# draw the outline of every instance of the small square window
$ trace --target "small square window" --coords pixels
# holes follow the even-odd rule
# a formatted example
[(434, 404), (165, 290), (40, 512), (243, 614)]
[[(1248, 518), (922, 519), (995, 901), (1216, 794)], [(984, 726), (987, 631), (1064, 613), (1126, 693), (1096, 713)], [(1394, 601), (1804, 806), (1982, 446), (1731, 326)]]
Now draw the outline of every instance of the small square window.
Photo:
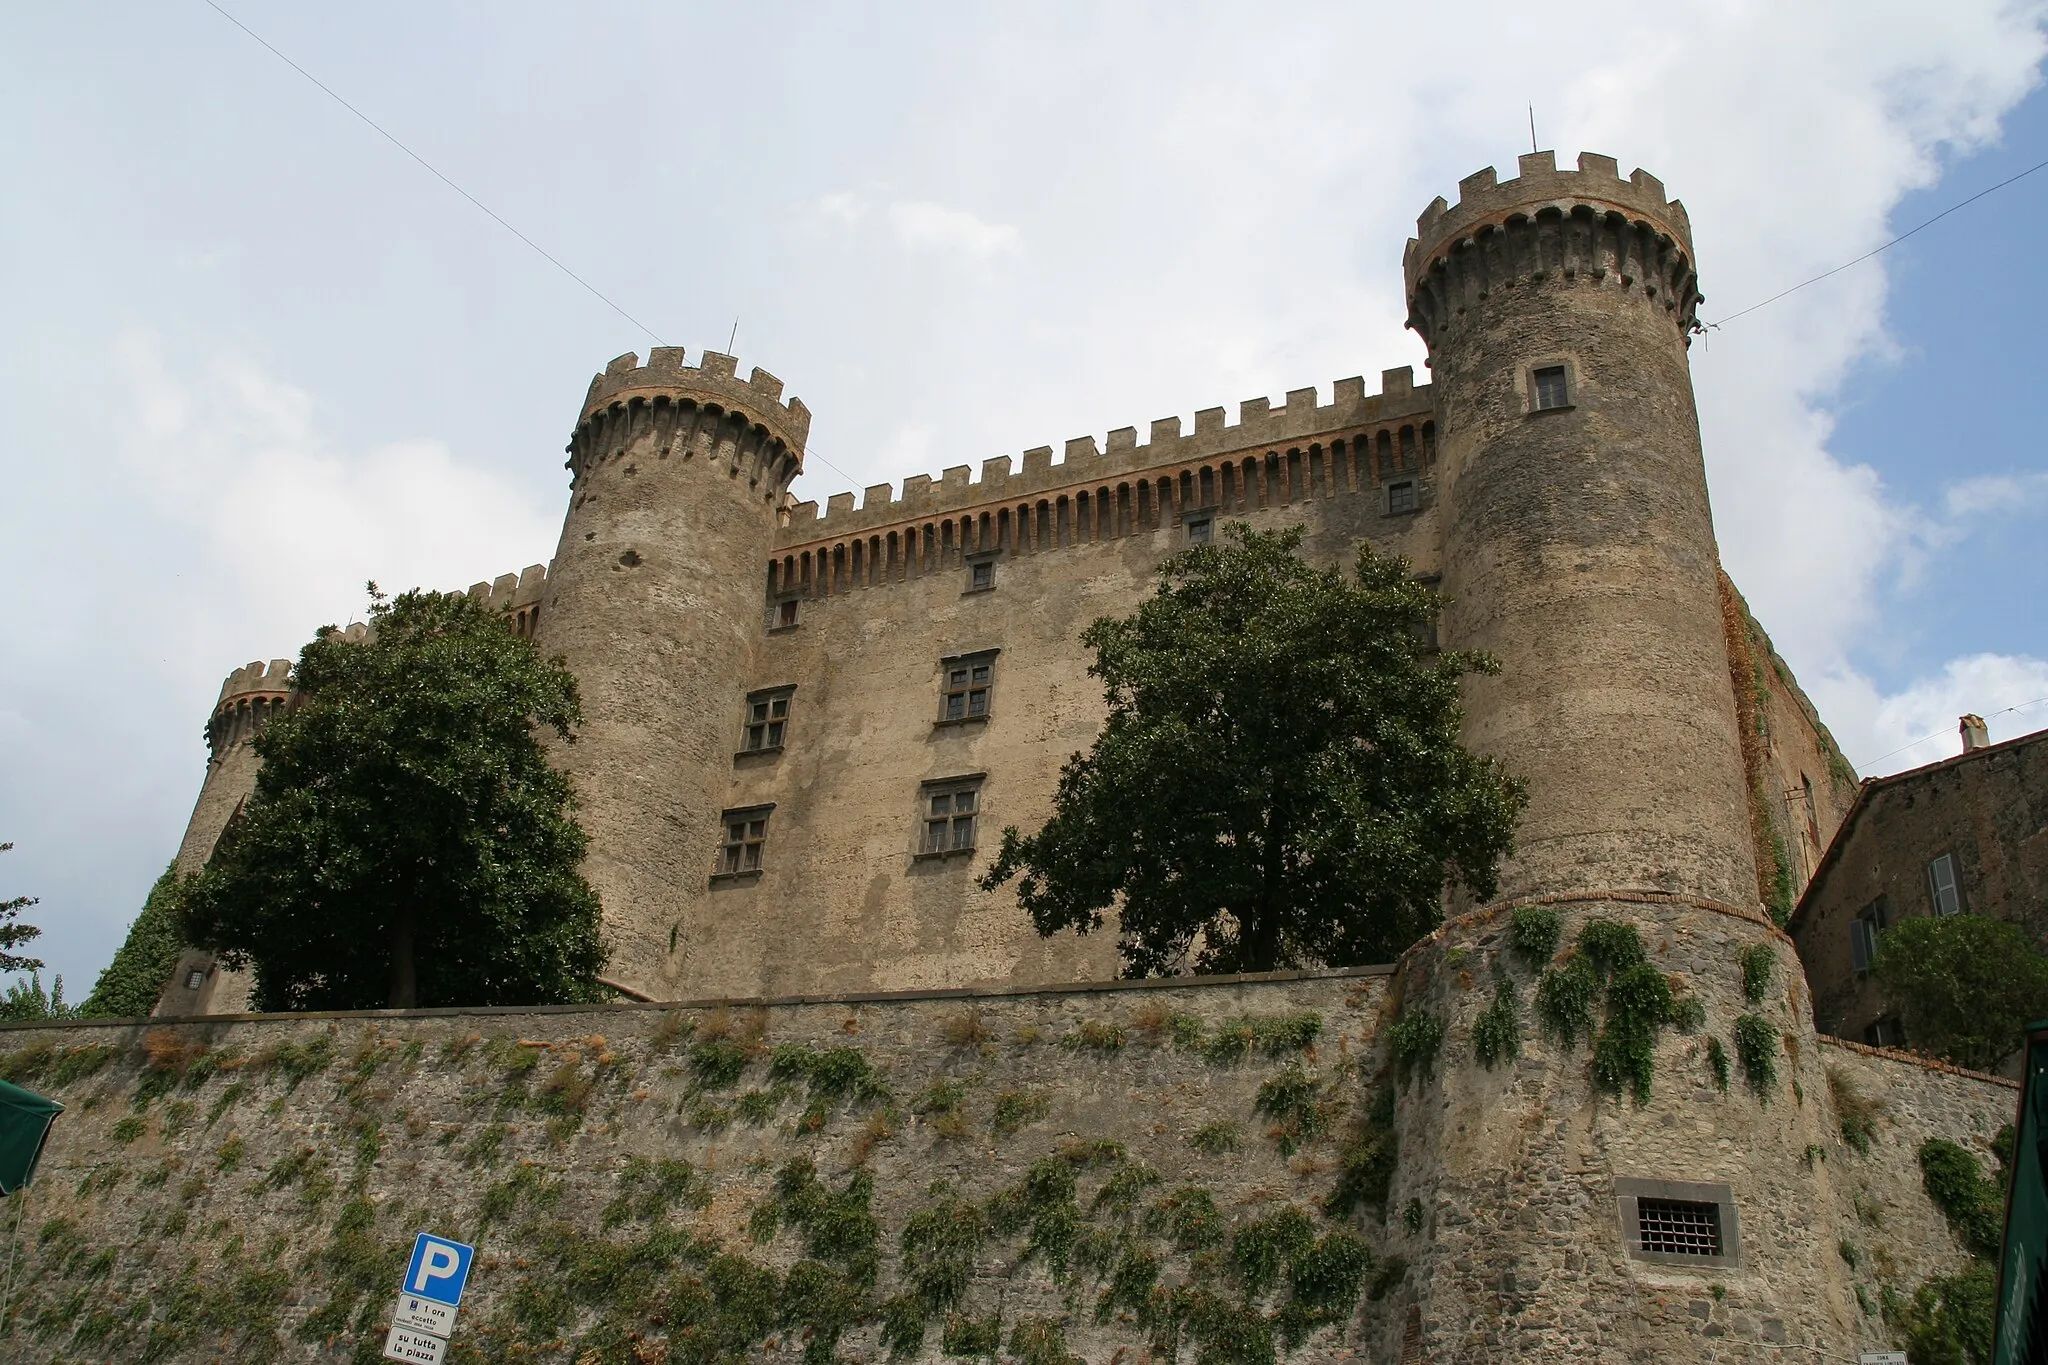
[(1641, 1251), (1683, 1256), (1718, 1257), (1723, 1254), (1718, 1204), (1710, 1202), (1642, 1198), (1638, 1202), (1638, 1247)]
[(981, 560), (970, 564), (970, 591), (983, 591), (993, 588), (995, 564), (992, 560)]
[(920, 793), (922, 826), (919, 845), (919, 857), (933, 857), (971, 853), (975, 846), (976, 823), (979, 815), (979, 789), (983, 779), (979, 775), (924, 784)]
[(992, 653), (943, 661), (941, 715), (942, 722), (957, 722), (985, 719), (990, 713), (995, 658)]
[(1562, 364), (1535, 368), (1532, 372), (1533, 407), (1536, 412), (1571, 407), (1566, 369)]
[(1740, 1264), (1740, 1235), (1732, 1191), (1728, 1185), (1624, 1178), (1616, 1181), (1625, 1251), (1630, 1258), (1672, 1266), (1720, 1267)]
[(1929, 863), (1927, 872), (1933, 915), (1947, 916), (1959, 913), (1961, 909), (1960, 896), (1953, 854), (1943, 853)]
[(1390, 515), (1415, 512), (1419, 505), (1416, 483), (1410, 479), (1389, 484), (1387, 488), (1387, 510)]
[(793, 597), (783, 599), (775, 604), (774, 628), (792, 627), (798, 624), (799, 599)]
[(1212, 518), (1206, 517), (1189, 518), (1184, 523), (1185, 538), (1189, 544), (1208, 544), (1213, 542), (1214, 524)]
[(204, 983), (205, 973), (202, 969), (194, 968), (188, 972), (185, 983), (185, 989), (189, 991), (198, 991)]
[(773, 807), (755, 807), (726, 812), (722, 818), (723, 831), (716, 876), (735, 877), (762, 872), (767, 823)]
[(742, 753), (769, 752), (783, 748), (793, 689), (783, 688), (749, 694), (742, 740)]

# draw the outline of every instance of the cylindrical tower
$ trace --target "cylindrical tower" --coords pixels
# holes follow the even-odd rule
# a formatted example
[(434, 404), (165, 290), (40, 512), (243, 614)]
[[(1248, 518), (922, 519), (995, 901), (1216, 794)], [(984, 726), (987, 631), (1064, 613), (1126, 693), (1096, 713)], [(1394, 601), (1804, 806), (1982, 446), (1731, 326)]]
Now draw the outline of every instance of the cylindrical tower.
[(205, 779), (178, 853), (176, 867), (181, 875), (195, 875), (205, 866), (229, 820), (252, 793), (260, 763), (249, 743), (270, 719), (291, 704), (294, 694), (290, 660), (278, 659), (265, 664), (258, 660), (232, 672), (225, 681), (205, 729), (210, 754)]
[[(1687, 215), (1655, 178), (1591, 154), (1566, 173), (1545, 153), (1521, 157), (1520, 178), (1500, 184), (1491, 168), (1463, 180), (1459, 205), (1431, 204), (1404, 261), (1411, 322), (1430, 347), (1439, 435), (1447, 646), (1490, 651), (1503, 669), (1469, 684), (1465, 741), (1528, 780), (1531, 800), (1496, 902), (1458, 913), (1403, 958), (1392, 996), (1418, 1038), (1444, 1028), (1434, 1069), (1408, 1077), (1392, 1121), (1400, 1156), (1388, 1205), (1414, 1233), (1407, 1301), (1391, 1326), (1402, 1361), (1755, 1359), (1793, 1345), (1840, 1353), (1868, 1335), (1835, 1249), (1841, 1231), (1828, 1172), (1827, 1088), (1798, 959), (1762, 911), (1687, 348), (1698, 298)], [(1516, 947), (1514, 912), (1557, 920), (1552, 948)], [(1638, 953), (1649, 966), (1612, 994), (1603, 976)], [(1666, 988), (1687, 1007), (1666, 1015), (1655, 999)], [(1583, 1026), (1559, 1036), (1575, 999)]]
[[(268, 722), (291, 705), (296, 694), (289, 660), (254, 661), (227, 676), (205, 728), (209, 756), (205, 779), (174, 863), (179, 876), (195, 875), (205, 867), (229, 822), (253, 793), (260, 762), (250, 743)], [(247, 1009), (252, 983), (247, 973), (221, 969), (207, 950), (188, 947), (182, 952), (161, 994), (154, 1013), (176, 1015), (240, 1012)]]
[(697, 368), (685, 368), (682, 348), (656, 348), (643, 368), (632, 353), (616, 359), (593, 381), (568, 448), (572, 498), (533, 637), (544, 655), (563, 655), (578, 681), (586, 717), (572, 744), (558, 747), (558, 761), (575, 783), (591, 844), (584, 872), (601, 896), (613, 979), (654, 996), (671, 998), (683, 985), (716, 991), (722, 984), (690, 981), (685, 970), (693, 949), (714, 927), (700, 922), (725, 793), (730, 785), (741, 698), (765, 624), (765, 568), (784, 493), (800, 468), (811, 415), (799, 400), (781, 401), (782, 382), (758, 368), (742, 382), (730, 356), (706, 352)]
[(1428, 345), (1439, 418), (1447, 645), (1489, 651), (1503, 663), (1499, 677), (1473, 679), (1467, 691), (1466, 741), (1529, 780), (1531, 801), (1502, 884), (1506, 895), (1622, 890), (1683, 894), (1750, 908), (1758, 897), (1738, 728), (1720, 612), (1715, 544), (1686, 352), (1698, 297), (1687, 213), (1644, 171), (1623, 182), (1611, 157), (1582, 156), (1578, 173), (1556, 171), (1550, 152), (1521, 157), (1520, 178), (1499, 185), (1491, 168), (1463, 180), (1455, 208), (1436, 200), (1421, 217), (1404, 259), (1411, 323)]

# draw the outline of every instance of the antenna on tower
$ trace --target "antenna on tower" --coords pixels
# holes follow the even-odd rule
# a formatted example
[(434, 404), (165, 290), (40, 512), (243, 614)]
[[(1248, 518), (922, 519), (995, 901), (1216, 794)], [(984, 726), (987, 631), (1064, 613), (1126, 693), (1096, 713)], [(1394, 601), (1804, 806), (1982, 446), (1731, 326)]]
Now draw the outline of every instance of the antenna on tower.
[(1530, 132), (1531, 136), (1532, 154), (1540, 151), (1537, 142), (1536, 129), (1533, 112), (1533, 102), (1528, 107)]
[(729, 335), (727, 355), (733, 355), (738, 323), (737, 316)]

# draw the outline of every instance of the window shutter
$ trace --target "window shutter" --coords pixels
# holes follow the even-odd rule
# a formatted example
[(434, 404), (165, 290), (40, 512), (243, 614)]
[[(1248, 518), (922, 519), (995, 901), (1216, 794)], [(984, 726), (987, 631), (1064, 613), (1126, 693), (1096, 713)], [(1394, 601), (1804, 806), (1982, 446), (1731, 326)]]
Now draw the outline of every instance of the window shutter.
[(1952, 854), (1943, 854), (1932, 860), (1928, 867), (1928, 872), (1933, 912), (1937, 917), (1956, 914), (1960, 908)]

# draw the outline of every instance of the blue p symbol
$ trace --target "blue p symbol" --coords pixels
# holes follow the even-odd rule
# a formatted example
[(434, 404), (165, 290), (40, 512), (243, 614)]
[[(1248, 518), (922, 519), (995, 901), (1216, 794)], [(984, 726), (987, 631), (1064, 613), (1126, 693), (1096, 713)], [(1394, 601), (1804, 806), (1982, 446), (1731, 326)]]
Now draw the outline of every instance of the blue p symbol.
[(418, 1236), (402, 1287), (405, 1292), (452, 1306), (459, 1304), (473, 1254), (473, 1247), (421, 1232)]

